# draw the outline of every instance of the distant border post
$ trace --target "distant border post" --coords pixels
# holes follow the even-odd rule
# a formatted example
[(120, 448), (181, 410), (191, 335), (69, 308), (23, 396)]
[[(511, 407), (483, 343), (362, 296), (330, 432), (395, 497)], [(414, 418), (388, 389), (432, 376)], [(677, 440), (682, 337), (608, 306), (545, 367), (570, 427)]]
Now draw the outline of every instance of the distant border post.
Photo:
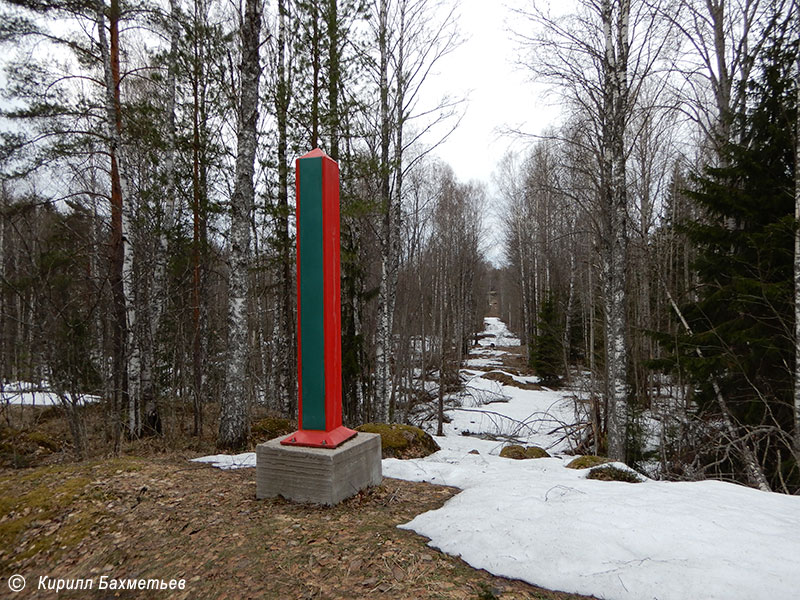
[(339, 169), (337, 163), (318, 148), (296, 160), (297, 228), (297, 297), (298, 389), (299, 429), (287, 437), (272, 439), (256, 447), (256, 498), (283, 497), (293, 501), (332, 505), (382, 481), (381, 456), (381, 440), (378, 434), (357, 432), (342, 425), (340, 256)]

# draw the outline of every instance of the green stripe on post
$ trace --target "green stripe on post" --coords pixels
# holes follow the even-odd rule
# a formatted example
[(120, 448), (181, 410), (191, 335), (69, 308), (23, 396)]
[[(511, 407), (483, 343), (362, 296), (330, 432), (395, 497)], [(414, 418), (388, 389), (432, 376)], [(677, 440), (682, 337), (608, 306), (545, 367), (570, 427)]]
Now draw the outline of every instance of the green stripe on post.
[(322, 176), (322, 158), (310, 158), (298, 161), (300, 172), (300, 221), (299, 225), (300, 269), (301, 274), (300, 289), (302, 368), (302, 429), (325, 430), (325, 386), (324, 341), (323, 246)]

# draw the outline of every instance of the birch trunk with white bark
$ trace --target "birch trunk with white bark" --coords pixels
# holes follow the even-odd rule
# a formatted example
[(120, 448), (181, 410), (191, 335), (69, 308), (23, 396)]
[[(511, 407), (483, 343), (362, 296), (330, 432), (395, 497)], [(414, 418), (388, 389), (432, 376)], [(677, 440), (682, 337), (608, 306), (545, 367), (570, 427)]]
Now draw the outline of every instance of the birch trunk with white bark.
[(388, 0), (381, 0), (379, 4), (378, 25), (378, 40), (380, 59), (379, 69), (380, 123), (380, 196), (382, 208), (381, 241), (381, 269), (378, 305), (378, 319), (376, 337), (375, 394), (375, 413), (377, 422), (387, 422), (389, 417), (391, 382), (390, 361), (391, 345), (392, 312), (394, 301), (394, 291), (391, 287), (393, 254), (391, 230), (392, 220), (390, 177), (390, 138), (391, 126), (390, 119), (388, 70), (389, 66), (388, 29)]
[(130, 202), (123, 204), (122, 215), (123, 247), (123, 287), (126, 300), (127, 348), (128, 408), (128, 418), (127, 433), (132, 439), (141, 436), (141, 427), (142, 361), (140, 324), (136, 321), (140, 312), (139, 301), (135, 289), (134, 257), (131, 242), (132, 207)]
[(286, 355), (280, 357), (279, 376), (279, 390), (281, 409), (284, 414), (294, 417), (297, 405), (295, 326), (294, 322), (293, 283), (289, 227), (289, 201), (288, 129), (288, 114), (291, 97), (290, 75), (287, 66), (286, 54), (288, 20), (287, 0), (278, 0), (277, 82), (277, 90), (275, 99), (276, 117), (278, 133), (278, 234), (280, 258), (280, 320), (279, 335), (283, 336), (287, 349)]
[(620, 0), (615, 14), (610, 0), (604, 0), (601, 13), (605, 37), (604, 87), (606, 95), (603, 140), (603, 166), (605, 185), (603, 210), (607, 211), (604, 270), (606, 295), (604, 312), (606, 323), (606, 382), (608, 409), (608, 456), (615, 460), (625, 462), (628, 414), (627, 397), (627, 352), (625, 340), (627, 299), (626, 294), (627, 250), (627, 207), (625, 133), (628, 107), (627, 63), (629, 51), (628, 31), (630, 11), (630, 0)]
[[(795, 361), (794, 394), (793, 402), (794, 406), (794, 446), (795, 456), (800, 455), (800, 225), (800, 174), (800, 48), (796, 58), (796, 92), (797, 96), (796, 107), (795, 156), (795, 212), (794, 263), (795, 337)], [(798, 28), (800, 31), (800, 7), (796, 7)]]
[[(399, 17), (400, 21), (398, 35), (396, 66), (396, 87), (395, 110), (396, 111), (394, 161), (393, 165), (394, 177), (394, 185), (389, 197), (387, 228), (388, 258), (386, 305), (386, 335), (385, 346), (392, 357), (394, 346), (393, 332), (400, 262), (401, 240), (401, 209), (403, 178), (403, 159), (405, 115), (405, 94), (407, 82), (405, 72), (406, 12), (406, 0), (400, 1)], [(392, 422), (397, 419), (394, 411), (395, 393), (397, 384), (396, 375), (389, 362), (385, 371), (388, 377), (387, 410), (388, 420)]]
[(237, 131), (237, 150), (234, 188), (230, 202), (230, 235), (228, 301), (228, 353), (226, 362), (224, 396), (221, 400), (221, 411), (217, 445), (224, 448), (239, 448), (246, 444), (249, 433), (249, 391), (247, 383), (248, 347), (247, 307), (250, 234), (251, 219), (254, 203), (254, 165), (257, 139), (258, 103), (258, 91), (261, 68), (260, 63), (261, 2), (257, 0), (246, 0), (241, 32), (240, 92)]
[(571, 380), (570, 373), (570, 357), (572, 318), (572, 313), (574, 301), (575, 287), (575, 255), (574, 248), (570, 242), (569, 257), (569, 264), (568, 287), (567, 301), (565, 311), (565, 325), (563, 337), (563, 349), (564, 371), (565, 375), (564, 380), (565, 384), (569, 385)]
[(519, 256), (519, 274), (521, 286), (522, 316), (522, 336), (526, 344), (531, 344), (531, 319), (529, 311), (530, 307), (529, 289), (528, 282), (528, 273), (526, 267), (526, 257), (527, 251), (522, 239), (522, 233), (523, 225), (521, 216), (516, 219), (515, 230)]

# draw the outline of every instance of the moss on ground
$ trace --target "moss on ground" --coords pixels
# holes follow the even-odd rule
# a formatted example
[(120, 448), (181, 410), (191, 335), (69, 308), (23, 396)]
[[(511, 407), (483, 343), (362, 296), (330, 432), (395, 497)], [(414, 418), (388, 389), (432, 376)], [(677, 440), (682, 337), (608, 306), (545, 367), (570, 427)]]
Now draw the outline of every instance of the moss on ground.
[(607, 481), (617, 481), (631, 483), (640, 483), (644, 480), (632, 470), (624, 469), (611, 465), (603, 466), (592, 468), (587, 476), (587, 479)]
[(42, 457), (62, 450), (63, 442), (42, 431), (25, 429), (18, 429), (4, 425), (0, 427), (0, 467), (24, 468), (32, 466)]
[[(52, 560), (72, 549), (83, 540), (100, 517), (105, 514), (103, 507), (107, 492), (93, 485), (99, 476), (114, 472), (121, 473), (138, 470), (139, 465), (128, 459), (117, 459), (112, 461), (56, 465), (36, 468), (26, 472), (12, 471), (0, 475), (0, 546), (13, 554), (16, 562), (45, 552)], [(1, 556), (0, 568), (6, 563), (6, 556)], [(79, 503), (80, 498), (88, 501)]]
[(611, 462), (609, 458), (592, 455), (584, 455), (576, 458), (566, 465), (567, 468), (576, 469), (582, 469), (591, 468)]
[(383, 458), (400, 458), (404, 459), (425, 457), (441, 449), (430, 434), (415, 426), (400, 424), (369, 423), (356, 427), (357, 431), (368, 433), (378, 433), (381, 437), (382, 454)]
[(530, 446), (525, 448), (526, 456), (529, 458), (546, 458), (551, 456), (547, 451), (540, 447), (536, 446)]
[(517, 460), (543, 458), (550, 457), (550, 454), (542, 448), (537, 446), (532, 446), (524, 447), (520, 445), (508, 445), (503, 448), (500, 453), (500, 457), (515, 459)]
[(256, 444), (261, 443), (279, 437), (288, 435), (294, 432), (296, 428), (294, 423), (288, 419), (277, 417), (266, 417), (255, 422), (251, 427), (250, 441)]
[(64, 519), (53, 533), (48, 533), (47, 527), (42, 533), (28, 536), (22, 535), (30, 529), (35, 529), (35, 523), (52, 520), (73, 503), (76, 498), (91, 481), (88, 477), (71, 477), (59, 483), (54, 482), (52, 477), (44, 476), (41, 481), (36, 483), (23, 494), (12, 496), (8, 478), (1, 483), (2, 495), (0, 502), (0, 513), (7, 515), (0, 523), (0, 546), (7, 548), (20, 548), (16, 558), (24, 558), (50, 549), (56, 542), (66, 550), (82, 539), (88, 530), (89, 522), (80, 515), (70, 515), (70, 519)]
[[(364, 491), (332, 508), (280, 500), (256, 500), (252, 469), (225, 471), (187, 462), (183, 453), (166, 457), (126, 458), (0, 472), (0, 497), (5, 502), (10, 494), (24, 496), (38, 488), (55, 489), (73, 479), (90, 480), (81, 487), (81, 481), (70, 482), (58, 497), (50, 519), (33, 522), (10, 546), (0, 545), (0, 579), (14, 573), (44, 573), (61, 578), (107, 573), (146, 578), (185, 578), (187, 590), (170, 598), (406, 598), (473, 599), (484, 589), (505, 600), (579, 600), (578, 596), (542, 590), (518, 581), (496, 577), (470, 567), (460, 559), (429, 548), (426, 538), (396, 527), (421, 513), (439, 507), (459, 490), (442, 486), (385, 479), (381, 485)], [(59, 599), (85, 599), (86, 591), (61, 591)], [(27, 496), (33, 503), (42, 501), (41, 491)], [(46, 542), (32, 549), (33, 541), (44, 535)]]

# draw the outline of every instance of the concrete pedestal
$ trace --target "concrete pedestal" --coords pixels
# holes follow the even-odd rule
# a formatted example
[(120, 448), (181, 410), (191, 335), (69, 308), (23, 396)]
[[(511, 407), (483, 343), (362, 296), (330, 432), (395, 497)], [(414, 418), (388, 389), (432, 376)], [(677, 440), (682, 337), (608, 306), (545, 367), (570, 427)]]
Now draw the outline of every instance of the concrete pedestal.
[(257, 446), (256, 494), (258, 499), (280, 496), (293, 501), (330, 505), (334, 505), (368, 487), (381, 484), (382, 479), (380, 434), (359, 433), (354, 437), (333, 449), (280, 445), (281, 438), (277, 438)]

